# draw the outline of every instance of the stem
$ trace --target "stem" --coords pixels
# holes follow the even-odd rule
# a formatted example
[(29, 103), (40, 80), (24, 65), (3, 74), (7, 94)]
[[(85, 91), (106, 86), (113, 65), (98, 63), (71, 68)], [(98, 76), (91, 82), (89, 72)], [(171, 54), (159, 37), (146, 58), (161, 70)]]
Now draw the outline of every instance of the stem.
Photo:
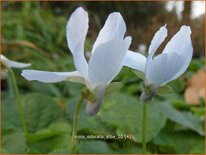
[(9, 68), (9, 71), (11, 76), (11, 80), (13, 87), (13, 89), (15, 97), (18, 110), (19, 116), (20, 116), (20, 120), (23, 128), (24, 133), (27, 134), (26, 120), (25, 119), (24, 112), (24, 108), (22, 104), (21, 103), (19, 95), (19, 91), (17, 85), (16, 79), (14, 74), (12, 70), (12, 69)]
[(145, 154), (146, 154), (146, 127), (147, 121), (146, 123), (147, 119), (147, 103), (143, 102), (143, 110), (142, 125), (142, 153)]
[(78, 122), (78, 118), (81, 105), (81, 104), (83, 101), (84, 99), (82, 94), (75, 108), (75, 110), (73, 119), (73, 123), (72, 138), (72, 145), (71, 143), (72, 149), (72, 153), (76, 154), (76, 145), (77, 141), (75, 137), (77, 133)]

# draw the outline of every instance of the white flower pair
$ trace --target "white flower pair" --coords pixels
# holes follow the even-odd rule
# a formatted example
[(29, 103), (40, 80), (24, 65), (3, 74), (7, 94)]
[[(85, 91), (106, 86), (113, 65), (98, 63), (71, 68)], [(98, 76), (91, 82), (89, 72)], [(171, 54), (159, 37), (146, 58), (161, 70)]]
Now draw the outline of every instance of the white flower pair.
[(180, 30), (167, 45), (163, 53), (153, 58), (155, 52), (159, 46), (164, 40), (167, 35), (166, 26), (163, 26), (155, 35), (150, 45), (148, 58), (140, 54), (128, 50), (131, 43), (131, 37), (124, 38), (126, 27), (125, 23), (120, 13), (113, 13), (109, 15), (95, 42), (91, 51), (91, 55), (89, 61), (87, 62), (84, 56), (84, 44), (88, 28), (88, 14), (84, 9), (80, 7), (72, 14), (67, 24), (66, 31), (68, 46), (73, 56), (75, 67), (78, 71), (68, 72), (51, 72), (32, 70), (23, 70), (21, 75), (30, 81), (35, 80), (47, 83), (52, 83), (67, 80), (74, 81), (80, 83), (85, 84), (88, 89), (96, 95), (96, 99), (92, 102), (88, 101), (86, 110), (87, 114), (92, 115), (98, 112), (103, 99), (105, 89), (119, 72), (124, 65), (145, 73), (145, 81), (146, 85), (152, 85), (156, 87), (162, 86), (168, 82), (177, 78), (186, 70), (191, 60), (193, 51), (190, 36), (191, 32), (190, 27), (182, 26)]

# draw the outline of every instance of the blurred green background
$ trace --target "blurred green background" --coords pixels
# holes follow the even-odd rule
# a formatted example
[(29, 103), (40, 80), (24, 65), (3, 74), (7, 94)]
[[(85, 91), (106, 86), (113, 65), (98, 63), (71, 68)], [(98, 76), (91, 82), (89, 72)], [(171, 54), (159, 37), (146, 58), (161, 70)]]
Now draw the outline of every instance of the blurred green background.
[[(167, 24), (169, 35), (164, 43), (157, 51), (161, 51), (169, 40), (179, 29), (182, 24), (190, 25), (192, 30), (192, 39), (194, 51), (193, 59), (186, 73), (177, 80), (168, 83), (174, 90), (173, 94), (161, 96), (157, 96), (148, 107), (147, 137), (149, 153), (200, 153), (204, 154), (205, 148), (205, 123), (205, 100), (200, 97), (196, 103), (185, 97), (185, 93), (188, 87), (192, 87), (190, 82), (199, 70), (204, 70), (204, 51), (205, 47), (204, 34), (204, 15), (191, 18), (194, 11), (198, 7), (193, 7), (193, 2), (182, 2), (183, 10), (178, 13), (178, 7), (170, 10), (167, 9), (169, 2), (2, 2), (1, 28), (2, 32), (1, 39), (1, 43), (2, 47), (1, 52), (10, 59), (23, 62), (28, 62), (32, 63), (32, 69), (46, 70), (51, 71), (73, 71), (74, 67), (72, 57), (67, 47), (65, 31), (67, 21), (72, 12), (78, 7), (81, 6), (87, 10), (89, 14), (90, 25), (84, 50), (88, 53), (91, 49), (94, 42), (109, 13), (116, 11), (120, 12), (124, 18), (127, 26), (127, 35), (131, 35), (133, 39), (132, 44), (130, 49), (139, 52), (145, 53), (155, 32), (163, 25)], [(10, 78), (7, 73), (6, 68), (2, 68), (1, 73), (2, 118), (1, 122), (2, 126), (2, 153), (70, 153), (72, 118), (75, 104), (79, 98), (82, 86), (78, 84), (68, 82), (64, 82), (53, 84), (45, 84), (37, 82), (29, 82), (20, 76), (21, 70), (15, 69), (15, 71), (20, 92), (21, 101), (25, 108), (25, 115), (29, 134), (25, 136), (22, 131), (16, 106)], [(118, 154), (125, 153), (141, 153), (141, 129), (142, 103), (138, 100), (143, 88), (143, 84), (141, 80), (132, 73), (131, 69), (124, 67), (114, 81), (118, 81), (124, 84), (123, 88), (118, 92), (105, 96), (104, 102), (100, 111), (96, 117), (89, 117), (85, 115), (85, 102), (82, 106), (78, 129), (78, 135), (116, 135), (120, 139), (103, 139), (99, 138), (78, 140), (78, 153), (114, 153)], [(204, 78), (199, 79), (204, 87)]]

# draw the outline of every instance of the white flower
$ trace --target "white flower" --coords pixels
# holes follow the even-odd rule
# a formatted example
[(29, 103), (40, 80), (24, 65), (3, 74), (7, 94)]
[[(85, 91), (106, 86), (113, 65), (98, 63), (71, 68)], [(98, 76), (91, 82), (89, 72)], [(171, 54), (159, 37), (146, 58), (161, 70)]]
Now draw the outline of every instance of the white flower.
[(25, 68), (31, 66), (31, 64), (29, 63), (23, 63), (10, 60), (3, 55), (1, 53), (1, 61), (6, 67), (11, 68)]
[(47, 83), (59, 82), (65, 80), (76, 81), (74, 82), (84, 83), (90, 91), (96, 94), (96, 100), (92, 102), (88, 101), (86, 110), (87, 114), (91, 115), (96, 114), (99, 110), (104, 94), (104, 92), (107, 86), (120, 71), (123, 65), (123, 61), (127, 51), (131, 43), (131, 37), (126, 37), (124, 40), (124, 36), (126, 31), (126, 26), (122, 17), (119, 13), (114, 13), (110, 14), (104, 26), (101, 30), (93, 46), (91, 53), (90, 59), (88, 63), (87, 62), (84, 55), (84, 44), (89, 25), (88, 24), (88, 14), (84, 9), (80, 7), (72, 14), (67, 24), (66, 29), (66, 34), (67, 38), (68, 46), (73, 56), (74, 64), (77, 71), (71, 72), (50, 72), (31, 70), (23, 70), (22, 75), (24, 77), (29, 81), (34, 80)]
[(149, 47), (149, 54), (147, 58), (141, 54), (130, 51), (128, 51), (124, 61), (124, 65), (139, 71), (143, 72), (145, 76), (145, 85), (147, 86), (151, 86), (157, 88), (164, 85), (169, 82), (176, 79), (184, 73), (188, 67), (190, 63), (192, 58), (193, 50), (192, 44), (190, 36), (191, 34), (191, 30), (189, 26), (182, 26), (179, 31), (173, 37), (168, 43), (162, 53), (158, 55), (153, 58), (154, 54), (158, 48), (167, 36), (167, 32), (166, 25), (165, 25), (158, 30), (154, 36)]

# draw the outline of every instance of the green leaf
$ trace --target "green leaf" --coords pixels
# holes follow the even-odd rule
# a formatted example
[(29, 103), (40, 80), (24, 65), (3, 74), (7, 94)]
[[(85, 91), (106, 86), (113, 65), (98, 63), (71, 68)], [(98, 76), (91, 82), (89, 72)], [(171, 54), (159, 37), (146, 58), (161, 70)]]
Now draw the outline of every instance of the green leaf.
[(28, 138), (29, 143), (31, 143), (44, 139), (51, 137), (56, 135), (56, 133), (51, 131), (48, 129), (42, 129), (36, 132), (37, 133), (29, 134), (27, 136), (27, 140)]
[(15, 99), (10, 97), (9, 97), (8, 93), (2, 93), (2, 128), (3, 134), (7, 132), (10, 132), (16, 129), (20, 129), (21, 128), (21, 124), (20, 121), (19, 116), (15, 102)]
[[(132, 135), (134, 139), (132, 140), (139, 142), (141, 142), (142, 132), (142, 114), (143, 104), (139, 102), (140, 101), (136, 98), (126, 95), (120, 93), (116, 93), (111, 96), (105, 99), (105, 100), (99, 113), (100, 118), (106, 123), (111, 126), (115, 127), (119, 130), (116, 130), (116, 134), (128, 135)], [(148, 104), (147, 108), (147, 131), (146, 140), (147, 142), (153, 139), (160, 131), (164, 126), (166, 122), (166, 118), (163, 114), (156, 110), (155, 104)]]
[[(142, 148), (140, 147), (136, 147), (138, 146), (133, 147), (129, 146), (131, 147), (126, 149), (124, 148), (125, 149), (120, 149), (116, 150), (113, 154), (142, 154)], [(147, 151), (148, 154), (152, 154), (151, 153)]]
[(169, 119), (174, 122), (179, 124), (192, 130), (195, 131), (201, 135), (204, 135), (204, 126), (201, 124), (200, 119), (196, 116), (189, 112), (180, 112), (174, 108), (168, 103), (166, 102), (167, 103), (163, 102), (165, 103), (157, 103), (158, 110), (162, 113)]
[(100, 154), (110, 154), (112, 151), (109, 147), (106, 142), (102, 141), (87, 141), (83, 140), (85, 141), (80, 141), (79, 144), (79, 148), (78, 146), (79, 153), (84, 154), (91, 154), (89, 153), (93, 154), (91, 153)]
[[(181, 110), (188, 111), (189, 111), (192, 105), (188, 104), (181, 98), (179, 98), (179, 100), (177, 95), (173, 95), (172, 97), (171, 95), (171, 102), (174, 108)], [(175, 96), (176, 99), (174, 99)]]
[(109, 95), (120, 90), (122, 88), (123, 84), (120, 82), (113, 82), (106, 88), (105, 95)]
[(56, 121), (63, 120), (65, 119), (64, 113), (62, 109), (57, 104), (55, 100), (49, 96), (41, 94), (36, 93), (32, 93), (24, 96), (24, 98), (22, 95), (22, 103), (24, 104), (25, 114), (26, 119), (29, 132), (31, 132), (33, 133), (41, 129), (46, 127), (52, 123)]
[(154, 143), (159, 146), (161, 152), (159, 153), (167, 153), (169, 152), (174, 154), (175, 153), (180, 153), (184, 154), (189, 153), (203, 154), (205, 153), (204, 142), (204, 137), (199, 136), (192, 132), (187, 131), (183, 131), (181, 132), (162, 132), (154, 139)]
[[(99, 114), (92, 116), (88, 116), (86, 113), (86, 103), (83, 103), (81, 106), (81, 108), (78, 121), (78, 132), (80, 132), (86, 134), (102, 134), (104, 135), (113, 133), (112, 128), (113, 127), (109, 126), (103, 122), (102, 121), (99, 115)], [(75, 107), (75, 106), (79, 99), (79, 97), (74, 97), (76, 98), (71, 99), (68, 105), (67, 116), (68, 120), (72, 123)]]
[(9, 152), (3, 148), (2, 147), (0, 151), (2, 151), (0, 153), (3, 154), (9, 154)]
[(191, 111), (197, 115), (200, 116), (204, 116), (205, 114), (205, 107), (191, 107)]
[(58, 149), (54, 150), (48, 154), (72, 154), (72, 151), (69, 149), (65, 149), (67, 148), (63, 149)]
[(48, 84), (36, 82), (32, 82), (30, 86), (34, 92), (38, 92), (44, 94), (52, 95), (58, 97), (62, 97), (62, 96), (59, 89), (55, 86), (57, 85), (52, 84)]
[(11, 153), (20, 154), (25, 153), (26, 149), (27, 151), (27, 146), (25, 136), (24, 138), (24, 133), (20, 131), (16, 131), (8, 134), (4, 134), (2, 137), (2, 147), (7, 153)]
[(67, 123), (63, 123), (63, 122), (61, 123), (55, 123), (51, 124), (48, 128), (41, 129), (36, 132), (32, 134), (28, 134), (27, 137), (29, 142), (32, 143), (36, 142), (37, 141), (45, 139), (59, 135), (66, 133), (70, 133), (71, 129), (69, 125)]
[(145, 77), (144, 73), (136, 70), (132, 70), (133, 73), (138, 77), (143, 80), (145, 79)]
[(64, 134), (62, 134), (57, 136), (51, 137), (38, 141), (35, 142), (30, 145), (30, 149), (28, 153), (43, 154), (45, 154), (51, 152), (55, 150), (61, 150), (66, 148), (70, 148), (71, 146), (71, 132), (70, 134), (66, 133)]
[(92, 116), (87, 116), (85, 112), (82, 112), (80, 115), (79, 123), (78, 127), (78, 131), (83, 132), (86, 134), (101, 135), (105, 135), (112, 134), (114, 132), (115, 132), (112, 127), (103, 122), (102, 123), (101, 117), (100, 119), (98, 115), (91, 117)]
[(170, 94), (174, 93), (174, 90), (172, 89), (173, 88), (167, 85), (165, 85), (159, 88), (158, 89), (157, 94), (159, 95), (163, 95)]
[(177, 79), (172, 81), (166, 86), (170, 86), (174, 91), (174, 92), (179, 93), (180, 93), (180, 94), (184, 91), (185, 87), (186, 84), (184, 80), (180, 79)]
[(188, 71), (197, 72), (200, 68), (204, 67), (205, 61), (204, 57), (199, 58), (197, 59), (198, 58), (193, 58), (188, 68)]

